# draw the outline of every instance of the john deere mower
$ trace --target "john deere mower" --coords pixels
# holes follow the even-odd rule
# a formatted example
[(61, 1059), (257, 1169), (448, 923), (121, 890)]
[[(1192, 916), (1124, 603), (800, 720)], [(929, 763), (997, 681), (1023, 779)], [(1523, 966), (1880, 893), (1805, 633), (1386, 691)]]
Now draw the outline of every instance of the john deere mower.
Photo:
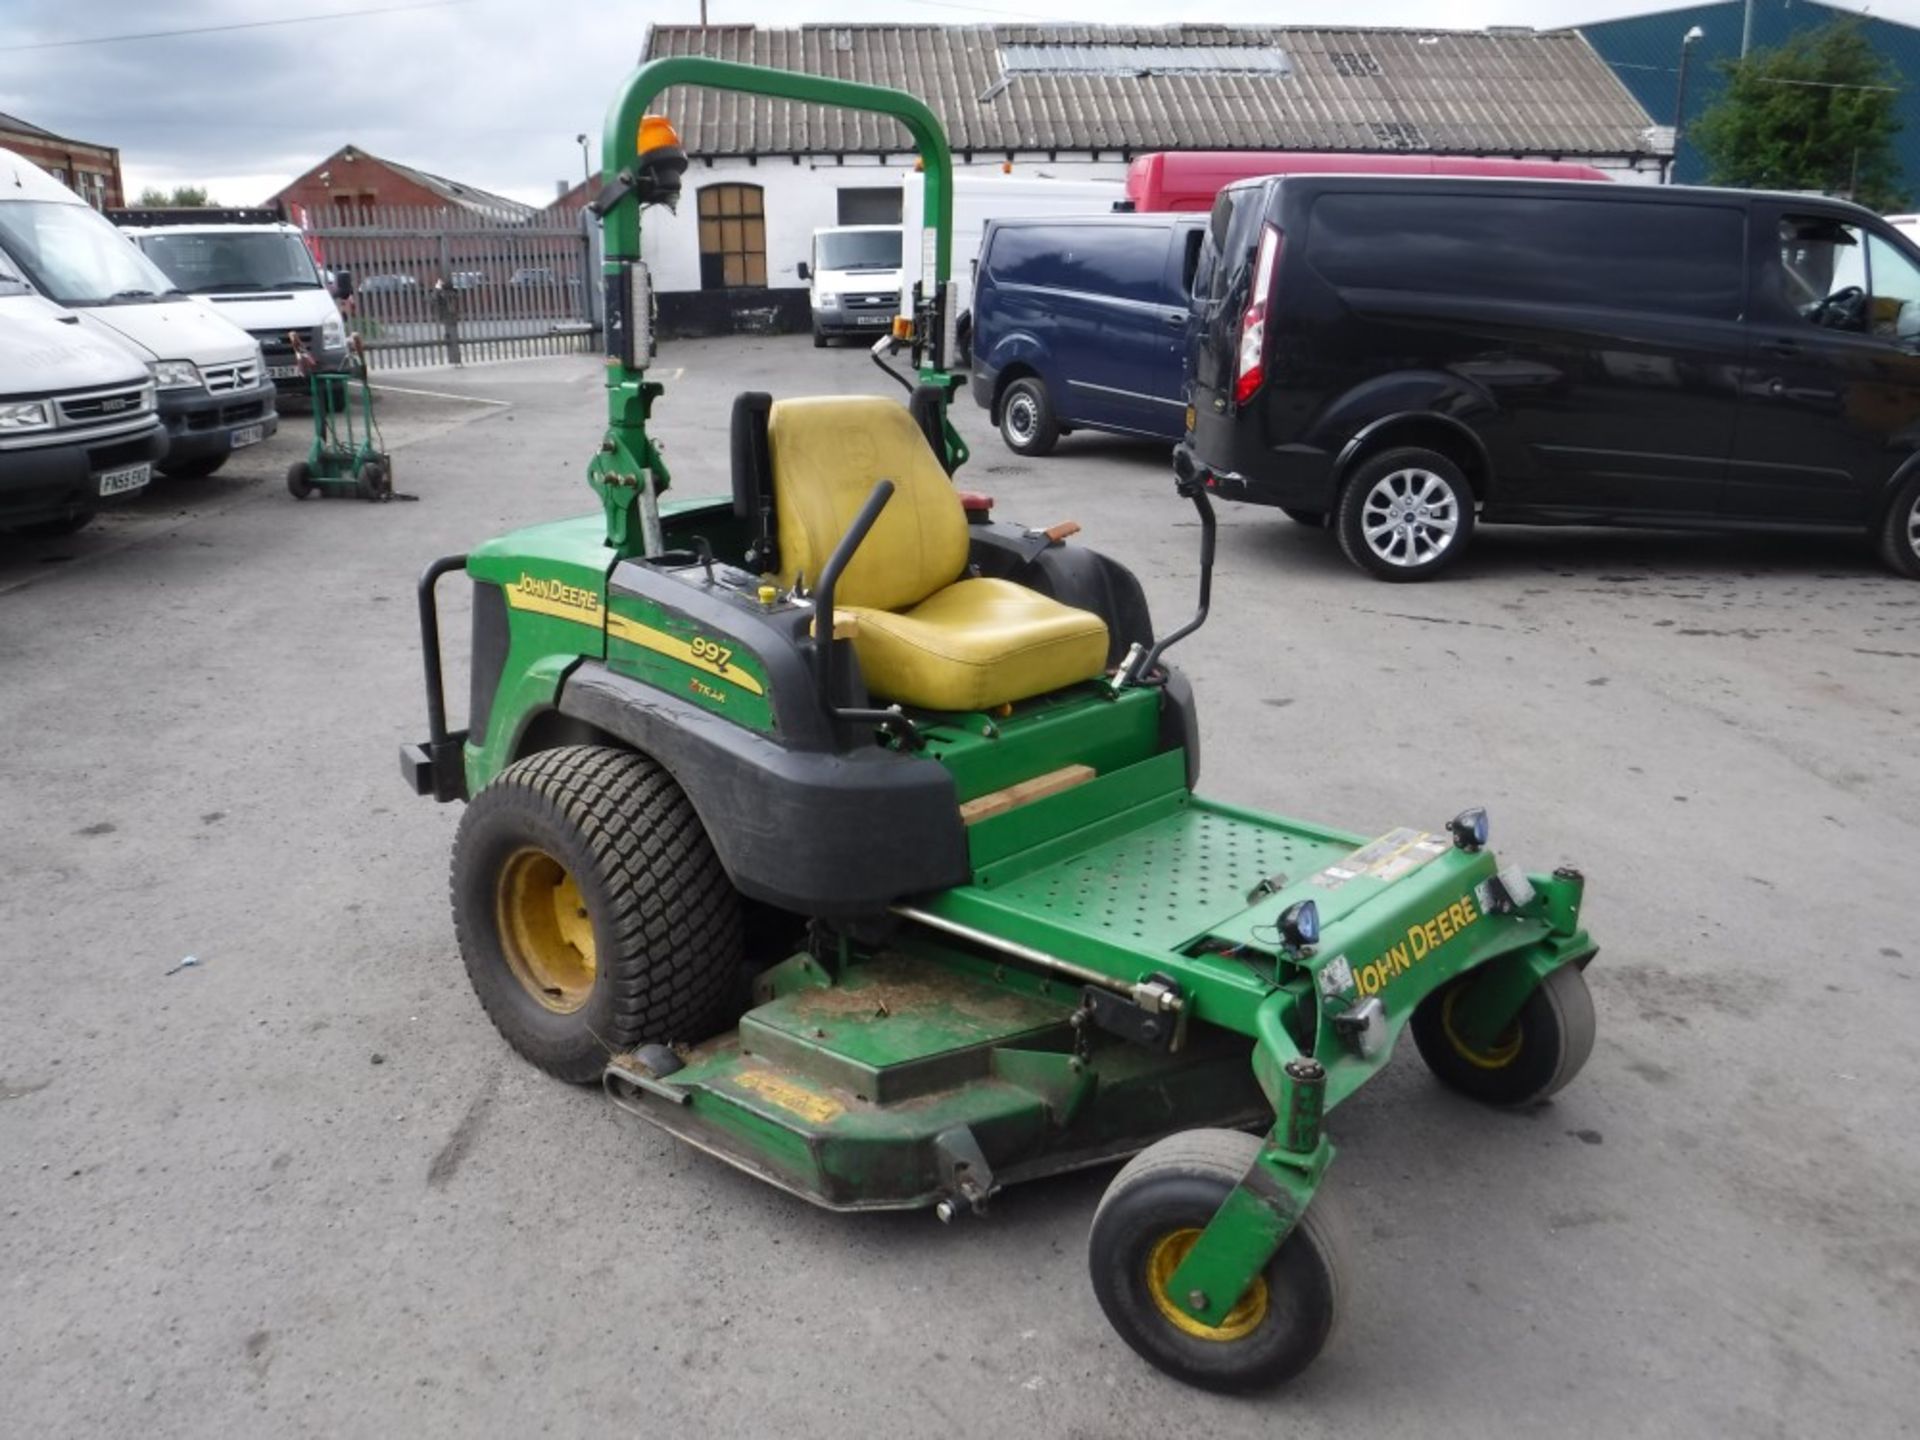
[[(1323, 1349), (1345, 1291), (1323, 1115), (1383, 1068), (1406, 1032), (1439, 1081), (1491, 1105), (1527, 1106), (1565, 1086), (1589, 1057), (1594, 1031), (1579, 873), (1528, 874), (1494, 859), (1484, 811), (1370, 837), (1201, 798), (1195, 696), (1166, 652), (1205, 620), (1214, 543), (1208, 474), (1177, 451), (1175, 487), (1202, 522), (1198, 612), (1176, 629), (1156, 631), (1135, 577), (1066, 534), (1001, 521), (951, 483), (966, 450), (949, 421), (951, 156), (935, 116), (911, 95), (811, 76), (678, 56), (639, 68), (610, 110), (603, 148), (608, 427), (587, 469), (599, 512), (518, 531), (430, 565), (420, 584), (429, 738), (401, 752), (415, 792), (466, 804), (451, 862), (455, 932), (474, 990), (507, 1042), (553, 1076), (601, 1085), (620, 1109), (790, 1193), (837, 1211), (928, 1208), (943, 1220), (983, 1214), (1001, 1186), (1126, 1158), (1092, 1218), (1092, 1291), (1119, 1335), (1151, 1364), (1198, 1386), (1236, 1390), (1286, 1380)], [(686, 161), (670, 123), (648, 107), (669, 86), (703, 86), (876, 112), (903, 123), (923, 160), (928, 264), (875, 358), (911, 346), (907, 398), (740, 395), (732, 408), (731, 497), (668, 499), (669, 471), (652, 438), (652, 300), (640, 242), (642, 209), (676, 202)], [(471, 699), (464, 731), (447, 728), (435, 588), (456, 570), (472, 582)]]

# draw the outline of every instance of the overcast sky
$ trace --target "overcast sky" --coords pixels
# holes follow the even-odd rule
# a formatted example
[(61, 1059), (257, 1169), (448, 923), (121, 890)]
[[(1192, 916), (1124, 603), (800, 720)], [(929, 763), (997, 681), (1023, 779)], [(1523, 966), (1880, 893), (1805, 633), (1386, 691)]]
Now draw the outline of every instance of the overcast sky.
[[(581, 177), (580, 131), (596, 136), (614, 88), (637, 59), (648, 23), (696, 23), (699, 0), (664, 6), (607, 0), (480, 0), (216, 33), (49, 47), (52, 42), (412, 5), (421, 0), (94, 0), (0, 0), (0, 110), (65, 135), (120, 146), (130, 196), (147, 185), (204, 184), (222, 204), (255, 204), (343, 143), (538, 204), (552, 197), (555, 180)], [(1126, 0), (709, 0), (710, 23), (802, 24), (835, 21), (969, 23), (1066, 21), (1153, 24), (1170, 19), (1170, 6)], [(1190, 22), (1231, 15), (1247, 22), (1294, 25), (1432, 26), (1438, 8), (1428, 0), (1303, 0), (1253, 16), (1228, 4), (1179, 15)], [(1456, 0), (1443, 11), (1448, 28), (1517, 23), (1547, 28), (1663, 8), (1656, 0)], [(1878, 0), (1872, 13), (1920, 25), (1920, 0)]]

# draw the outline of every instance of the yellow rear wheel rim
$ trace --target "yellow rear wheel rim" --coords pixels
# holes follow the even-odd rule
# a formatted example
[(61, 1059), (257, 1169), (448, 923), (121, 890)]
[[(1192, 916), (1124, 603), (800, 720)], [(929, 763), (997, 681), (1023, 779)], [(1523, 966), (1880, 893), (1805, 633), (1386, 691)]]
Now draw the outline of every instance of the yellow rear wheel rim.
[(507, 962), (521, 984), (541, 1006), (557, 1013), (573, 1013), (586, 1004), (598, 972), (592, 922), (578, 884), (566, 867), (542, 850), (526, 846), (510, 856), (501, 871), (497, 889), (497, 909), (500, 935)]
[(1175, 1303), (1168, 1290), (1168, 1284), (1202, 1232), (1197, 1228), (1184, 1228), (1170, 1232), (1155, 1243), (1147, 1258), (1148, 1288), (1157, 1309), (1167, 1321), (1184, 1334), (1204, 1340), (1226, 1342), (1242, 1339), (1257, 1329), (1267, 1315), (1269, 1299), (1265, 1275), (1257, 1276), (1233, 1308), (1215, 1325), (1208, 1325), (1190, 1316)]
[(1497, 1070), (1508, 1067), (1518, 1056), (1522, 1047), (1522, 1032), (1517, 1016), (1487, 1049), (1478, 1049), (1470, 1045), (1459, 1036), (1454, 1026), (1454, 1008), (1461, 989), (1455, 987), (1444, 995), (1441, 1007), (1442, 1030), (1449, 1044), (1459, 1057), (1478, 1069)]

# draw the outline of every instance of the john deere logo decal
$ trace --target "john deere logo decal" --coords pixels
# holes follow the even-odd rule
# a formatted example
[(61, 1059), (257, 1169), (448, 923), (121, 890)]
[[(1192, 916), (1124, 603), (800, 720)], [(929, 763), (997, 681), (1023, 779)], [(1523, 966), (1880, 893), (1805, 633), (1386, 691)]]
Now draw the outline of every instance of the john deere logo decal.
[(504, 588), (508, 602), (513, 609), (537, 613), (599, 628), (602, 623), (602, 609), (599, 596), (593, 591), (554, 579), (533, 576), (523, 572), (519, 580)]

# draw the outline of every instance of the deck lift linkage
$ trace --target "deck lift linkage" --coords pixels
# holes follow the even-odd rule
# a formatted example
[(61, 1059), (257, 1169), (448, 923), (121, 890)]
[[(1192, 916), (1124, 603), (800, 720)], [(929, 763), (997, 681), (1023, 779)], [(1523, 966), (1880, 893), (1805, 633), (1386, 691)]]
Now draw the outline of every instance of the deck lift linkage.
[[(981, 1212), (1001, 1186), (1129, 1156), (1095, 1212), (1088, 1247), (1094, 1293), (1113, 1326), (1145, 1359), (1188, 1382), (1225, 1390), (1275, 1383), (1306, 1367), (1327, 1341), (1342, 1289), (1324, 1115), (1384, 1067), (1405, 1031), (1444, 1084), (1494, 1105), (1536, 1104), (1573, 1078), (1594, 1040), (1580, 874), (1502, 866), (1489, 850), (1485, 812), (1371, 837), (1201, 798), (1194, 694), (1164, 653), (1206, 618), (1214, 540), (1207, 474), (1179, 449), (1175, 485), (1202, 521), (1200, 608), (1188, 623), (1157, 636), (1135, 577), (1097, 552), (964, 506), (949, 480), (967, 453), (949, 419), (951, 156), (935, 116), (914, 96), (825, 78), (682, 56), (642, 65), (608, 113), (600, 200), (606, 247), (608, 429), (587, 470), (601, 513), (520, 530), (429, 566), (420, 588), (430, 736), (401, 754), (415, 792), (467, 802), (453, 854), (454, 928), (476, 994), (511, 1045), (557, 1077), (600, 1082), (620, 1108), (804, 1199), (838, 1210), (926, 1207), (944, 1219)], [(649, 427), (664, 386), (650, 378), (653, 304), (641, 248), (642, 208), (677, 201), (687, 157), (652, 102), (670, 87), (705, 87), (892, 116), (912, 135), (925, 173), (923, 263), (893, 340), (913, 346), (910, 405), (877, 397), (740, 398), (733, 409), (731, 498), (668, 499), (669, 470)], [(449, 730), (441, 676), (437, 581), (457, 569), (473, 583), (468, 728)]]

